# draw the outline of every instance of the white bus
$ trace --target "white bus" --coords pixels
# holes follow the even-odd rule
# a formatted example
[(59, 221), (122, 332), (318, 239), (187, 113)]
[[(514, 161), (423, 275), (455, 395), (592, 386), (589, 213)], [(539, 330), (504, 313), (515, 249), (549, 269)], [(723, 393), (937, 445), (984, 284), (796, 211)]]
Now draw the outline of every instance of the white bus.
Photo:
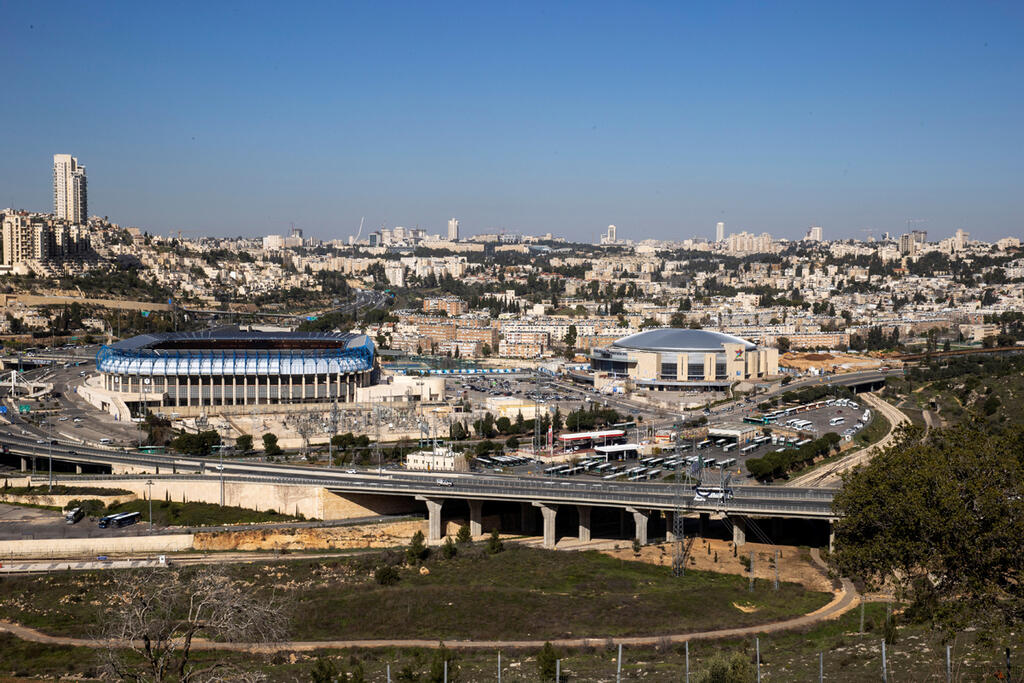
[(845, 423), (845, 417), (835, 417), (829, 420), (829, 424), (832, 426), (840, 425)]
[(752, 452), (758, 447), (757, 444), (750, 444), (750, 445), (743, 447), (740, 451), (741, 454), (746, 455)]
[(727, 443), (729, 444), (724, 445), (722, 449), (724, 453), (725, 452), (728, 452), (735, 448), (737, 444), (735, 443)]
[(711, 440), (705, 440), (697, 444), (696, 448), (699, 449), (703, 449), (708, 447), (712, 444)]
[(719, 466), (725, 468), (729, 468), (735, 466), (738, 461), (734, 458), (729, 458), (719, 462)]

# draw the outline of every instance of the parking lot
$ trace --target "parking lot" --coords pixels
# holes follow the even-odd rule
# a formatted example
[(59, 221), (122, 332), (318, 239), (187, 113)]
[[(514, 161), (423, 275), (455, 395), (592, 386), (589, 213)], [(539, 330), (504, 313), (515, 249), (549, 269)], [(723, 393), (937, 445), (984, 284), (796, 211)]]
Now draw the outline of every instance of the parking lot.
[[(715, 484), (727, 474), (732, 474), (732, 483), (753, 483), (745, 464), (752, 458), (762, 457), (771, 451), (796, 447), (805, 441), (812, 441), (830, 432), (851, 438), (867, 424), (859, 422), (868, 408), (854, 401), (828, 402), (822, 401), (820, 406), (780, 415), (773, 424), (748, 426), (758, 432), (756, 440), (741, 445), (727, 438), (694, 440), (677, 444), (667, 442), (655, 445), (656, 453), (640, 456), (627, 450), (619, 454), (598, 455), (593, 449), (580, 450), (573, 462), (556, 465), (525, 459), (519, 462), (509, 456), (503, 460), (493, 457), (477, 462), (484, 469), (554, 477), (580, 477), (596, 481), (605, 480), (638, 481), (674, 480), (677, 474), (684, 480), (686, 474), (698, 471), (703, 481)], [(694, 469), (693, 462), (699, 458), (703, 466)], [(799, 429), (793, 426), (794, 419), (801, 421)]]

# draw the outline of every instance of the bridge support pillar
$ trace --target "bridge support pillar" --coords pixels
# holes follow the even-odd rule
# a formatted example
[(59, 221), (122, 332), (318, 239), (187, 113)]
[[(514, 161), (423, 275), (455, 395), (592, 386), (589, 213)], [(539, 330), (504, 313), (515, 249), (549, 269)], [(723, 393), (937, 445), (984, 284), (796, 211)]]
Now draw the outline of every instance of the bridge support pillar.
[(634, 521), (635, 531), (634, 538), (642, 545), (648, 544), (648, 513), (642, 511), (634, 508), (626, 508), (627, 512), (632, 513)]
[(81, 464), (76, 464), (75, 466), (75, 470), (76, 474), (82, 474), (82, 468)]
[(436, 544), (440, 542), (442, 535), (442, 509), (443, 499), (435, 499), (417, 496), (417, 499), (425, 502), (428, 512), (428, 529), (427, 542)]
[(739, 516), (732, 516), (729, 518), (732, 522), (733, 526), (733, 543), (737, 546), (741, 546), (745, 544), (746, 540), (746, 518)]
[(26, 457), (21, 457), (20, 460), (20, 469), (23, 473), (24, 472), (28, 470), (28, 458)]
[(828, 549), (830, 554), (834, 552), (835, 532), (835, 521), (830, 519), (828, 522), (828, 529), (829, 533), (828, 540)]
[(557, 506), (539, 503), (534, 502), (533, 505), (541, 509), (543, 520), (543, 547), (547, 549), (555, 549), (557, 540), (556, 531), (556, 524)]
[(699, 518), (699, 523), (698, 534), (702, 539), (707, 537), (708, 528), (710, 520), (710, 513), (700, 513)]
[(483, 501), (475, 500), (468, 501), (470, 514), (469, 519), (469, 527), (471, 536), (476, 537), (482, 535), (482, 505)]
[(591, 507), (586, 505), (578, 505), (579, 521), (578, 540), (582, 543), (589, 543), (591, 540)]
[(664, 514), (666, 533), (666, 543), (674, 543), (677, 539), (674, 531), (675, 527), (675, 522), (677, 513), (673, 511), (666, 511)]

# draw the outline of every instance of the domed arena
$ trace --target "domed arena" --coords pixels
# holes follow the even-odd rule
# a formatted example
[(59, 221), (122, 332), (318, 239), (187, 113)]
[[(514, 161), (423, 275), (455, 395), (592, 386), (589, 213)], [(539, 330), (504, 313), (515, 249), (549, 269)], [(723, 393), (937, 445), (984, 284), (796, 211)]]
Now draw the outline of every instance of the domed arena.
[(778, 374), (778, 351), (773, 348), (760, 348), (747, 340), (720, 332), (698, 329), (662, 328), (648, 330), (619, 339), (606, 347), (592, 349), (590, 359), (596, 385), (599, 378), (610, 379), (629, 378), (636, 388), (660, 391), (722, 391), (737, 382), (754, 381)]

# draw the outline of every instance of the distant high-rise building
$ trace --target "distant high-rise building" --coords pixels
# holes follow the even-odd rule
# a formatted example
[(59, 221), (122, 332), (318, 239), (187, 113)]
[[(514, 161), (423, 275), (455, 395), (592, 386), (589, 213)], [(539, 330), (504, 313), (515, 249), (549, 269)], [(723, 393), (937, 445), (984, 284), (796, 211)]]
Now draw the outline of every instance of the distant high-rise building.
[(88, 219), (87, 184), (85, 167), (79, 165), (77, 159), (68, 154), (55, 154), (53, 158), (54, 200), (54, 212), (57, 217), (75, 224), (85, 223)]
[(808, 228), (805, 238), (804, 237), (805, 241), (821, 242), (823, 238), (823, 231), (822, 227), (818, 226), (813, 226)]
[(459, 221), (453, 217), (448, 222), (448, 228), (447, 237), (449, 241), (458, 241), (459, 237)]
[(917, 241), (915, 233), (907, 233), (900, 236), (898, 243), (900, 253), (903, 255), (908, 255), (913, 256), (917, 251), (919, 242)]
[(609, 225), (607, 231), (607, 238), (609, 243), (615, 243), (617, 240), (616, 229), (616, 225)]
[(716, 227), (716, 242), (720, 243), (724, 241), (725, 237), (724, 231), (725, 227), (724, 222), (717, 222)]
[(927, 230), (923, 230), (915, 229), (911, 233), (913, 239), (915, 243), (920, 244), (927, 244)]

